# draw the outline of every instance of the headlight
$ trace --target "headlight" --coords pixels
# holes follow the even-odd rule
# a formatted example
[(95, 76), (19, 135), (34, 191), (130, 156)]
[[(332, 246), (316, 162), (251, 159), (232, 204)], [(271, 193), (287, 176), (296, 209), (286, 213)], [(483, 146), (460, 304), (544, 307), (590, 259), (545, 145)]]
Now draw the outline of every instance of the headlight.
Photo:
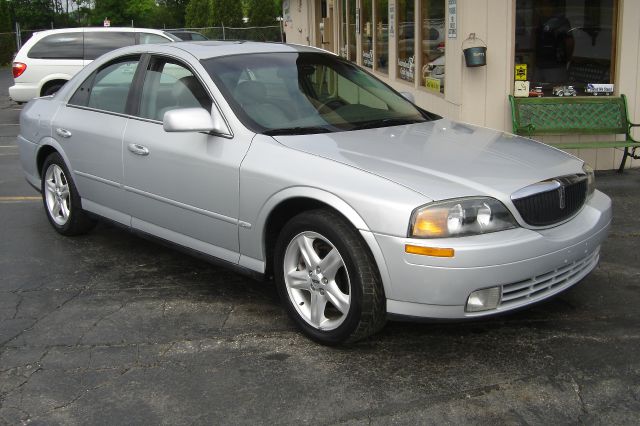
[(586, 162), (583, 166), (583, 170), (585, 173), (587, 177), (587, 199), (591, 197), (593, 194), (595, 190), (595, 176), (593, 168), (589, 166)]
[(517, 223), (511, 214), (501, 202), (495, 199), (486, 197), (469, 197), (432, 203), (416, 209), (412, 214), (409, 230), (409, 237), (420, 238), (444, 238), (489, 233), (517, 227)]

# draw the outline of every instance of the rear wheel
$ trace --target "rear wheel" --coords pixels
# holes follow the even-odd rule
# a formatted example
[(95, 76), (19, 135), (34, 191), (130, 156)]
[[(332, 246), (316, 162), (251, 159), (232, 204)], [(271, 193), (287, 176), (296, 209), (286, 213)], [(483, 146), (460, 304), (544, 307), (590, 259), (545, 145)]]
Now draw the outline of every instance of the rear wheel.
[(96, 224), (82, 208), (79, 195), (69, 172), (61, 156), (56, 152), (49, 155), (44, 162), (42, 172), (41, 189), (45, 209), (49, 221), (56, 231), (63, 235), (71, 236), (88, 232)]
[(46, 86), (42, 89), (41, 96), (49, 96), (54, 94), (65, 84), (61, 82), (55, 82), (57, 83), (52, 83)]
[(298, 215), (285, 225), (277, 242), (274, 269), (278, 291), (290, 317), (307, 336), (321, 343), (329, 345), (356, 341), (374, 333), (384, 326), (386, 320), (385, 297), (379, 274), (368, 248), (356, 230), (340, 215), (326, 210), (314, 210)]

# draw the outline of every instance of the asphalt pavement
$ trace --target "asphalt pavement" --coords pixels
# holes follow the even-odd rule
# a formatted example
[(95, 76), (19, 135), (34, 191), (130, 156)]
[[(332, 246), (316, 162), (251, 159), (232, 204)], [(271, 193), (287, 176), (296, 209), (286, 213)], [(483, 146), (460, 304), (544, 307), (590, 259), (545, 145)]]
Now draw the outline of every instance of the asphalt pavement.
[(640, 412), (640, 171), (598, 173), (596, 185), (614, 199), (613, 231), (603, 247), (600, 266), (581, 283), (556, 298), (518, 313), (490, 320), (452, 324), (418, 324), (391, 322), (381, 333), (349, 347), (325, 348), (304, 338), (285, 315), (272, 284), (258, 282), (150, 242), (103, 222), (87, 236), (68, 238), (56, 234), (47, 221), (38, 193), (23, 180), (15, 139), (20, 107), (8, 100), (7, 87), (11, 84), (10, 69), (0, 69), (0, 424), (315, 424), (363, 425), (368, 424), (639, 424)]

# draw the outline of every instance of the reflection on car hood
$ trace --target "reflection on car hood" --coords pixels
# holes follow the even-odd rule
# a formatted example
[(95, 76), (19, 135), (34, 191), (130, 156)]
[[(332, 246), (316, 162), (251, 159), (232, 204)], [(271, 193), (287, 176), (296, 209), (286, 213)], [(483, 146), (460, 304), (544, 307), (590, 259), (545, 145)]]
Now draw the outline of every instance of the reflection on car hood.
[(288, 147), (346, 164), (383, 177), (416, 191), (434, 200), (473, 195), (489, 195), (506, 201), (514, 191), (530, 184), (553, 177), (582, 172), (582, 161), (566, 153), (527, 139), (497, 131), (442, 119), (437, 121), (401, 126), (313, 135), (275, 136), (276, 140)]

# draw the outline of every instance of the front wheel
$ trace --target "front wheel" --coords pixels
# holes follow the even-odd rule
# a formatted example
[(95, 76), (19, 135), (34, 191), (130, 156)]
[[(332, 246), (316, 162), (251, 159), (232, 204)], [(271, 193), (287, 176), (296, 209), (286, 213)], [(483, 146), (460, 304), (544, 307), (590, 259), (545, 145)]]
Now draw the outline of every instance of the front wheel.
[(329, 345), (356, 341), (374, 333), (384, 326), (386, 320), (385, 297), (378, 270), (367, 246), (356, 230), (341, 215), (325, 210), (315, 210), (300, 214), (289, 221), (280, 234), (276, 246), (274, 271), (278, 291), (289, 315), (305, 334), (318, 342)]
[(52, 153), (46, 158), (42, 170), (41, 190), (45, 209), (49, 221), (56, 231), (63, 235), (71, 236), (85, 233), (91, 229), (95, 223), (81, 207), (81, 200), (74, 183), (63, 159), (58, 153)]

